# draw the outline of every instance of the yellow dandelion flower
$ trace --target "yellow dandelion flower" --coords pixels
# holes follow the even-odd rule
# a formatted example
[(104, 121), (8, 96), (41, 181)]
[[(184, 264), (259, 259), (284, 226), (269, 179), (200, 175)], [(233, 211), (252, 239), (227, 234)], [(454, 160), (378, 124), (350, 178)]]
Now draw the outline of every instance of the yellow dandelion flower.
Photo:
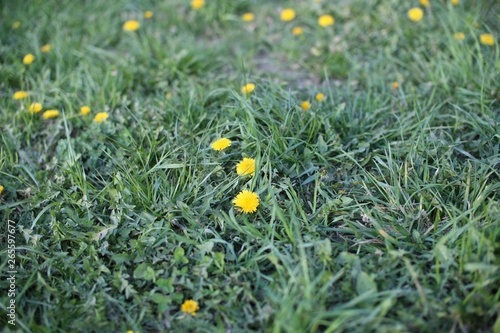
[(318, 24), (323, 27), (326, 27), (334, 24), (335, 20), (334, 19), (331, 15), (321, 15), (318, 20)]
[(0, 194), (3, 192), (4, 188), (5, 187), (0, 185)]
[(146, 11), (144, 14), (144, 18), (148, 19), (152, 18), (154, 14), (153, 13), (152, 11)]
[(458, 33), (456, 33), (453, 35), (455, 39), (459, 41), (464, 40), (465, 36), (464, 33), (460, 32)]
[(251, 83), (249, 83), (245, 85), (241, 88), (241, 92), (244, 93), (248, 94), (252, 92), (255, 88), (255, 84)]
[(107, 119), (109, 117), (108, 113), (104, 112), (101, 112), (95, 115), (97, 116), (94, 117), (94, 121), (101, 123), (103, 123), (103, 120)]
[(459, 4), (459, 0), (451, 0), (451, 3), (456, 6), (457, 5)]
[(90, 113), (91, 110), (90, 109), (88, 106), (82, 106), (80, 109), (80, 113), (81, 115), (85, 115), (89, 113)]
[(242, 190), (236, 197), (233, 201), (234, 205), (237, 207), (241, 208), (241, 211), (245, 213), (251, 213), (256, 212), (257, 208), (259, 204), (259, 198), (257, 194), (253, 192), (245, 190)]
[(246, 13), (242, 15), (242, 19), (244, 22), (248, 22), (253, 21), (255, 17), (253, 13)]
[(44, 112), (42, 116), (43, 116), (44, 119), (48, 119), (57, 117), (59, 113), (57, 110), (48, 110)]
[(31, 54), (28, 54), (24, 56), (23, 61), (24, 64), (30, 64), (34, 61), (35, 57)]
[(192, 8), (196, 10), (201, 8), (205, 4), (205, 0), (192, 0), (191, 5)]
[(397, 90), (399, 87), (399, 83), (395, 81), (393, 83), (392, 81), (392, 86), (394, 90)]
[(325, 97), (326, 96), (322, 93), (319, 93), (315, 96), (316, 100), (317, 100), (321, 102)]
[(18, 91), (14, 93), (13, 98), (16, 100), (18, 100), (26, 98), (28, 95), (29, 94), (25, 91)]
[(187, 313), (192, 314), (190, 315), (195, 316), (196, 312), (196, 311), (200, 309), (198, 304), (199, 303), (193, 300), (186, 300), (181, 306), (181, 311)]
[(236, 169), (238, 175), (241, 176), (247, 175), (252, 176), (255, 174), (255, 160), (251, 158), (244, 158), (242, 161), (237, 164)]
[(130, 21), (125, 22), (123, 26), (123, 30), (128, 31), (134, 31), (138, 29), (139, 29), (140, 25), (141, 24), (137, 21), (133, 20), (128, 20)]
[(211, 147), (215, 150), (220, 151), (218, 150), (223, 150), (228, 147), (231, 146), (231, 140), (230, 140), (226, 138), (222, 138), (212, 143)]
[(303, 33), (304, 32), (302, 27), (294, 27), (292, 30), (292, 34), (295, 35), (302, 35)]
[(311, 104), (307, 101), (303, 101), (301, 104), (302, 108), (307, 111), (310, 108)]
[(17, 21), (12, 24), (12, 28), (15, 29), (19, 28), (20, 24), (21, 24), (20, 21)]
[(407, 12), (409, 19), (416, 22), (420, 21), (423, 17), (423, 13), (424, 14), (421, 8), (416, 7), (411, 9)]
[(41, 52), (46, 53), (50, 52), (51, 48), (51, 45), (50, 44), (46, 44), (44, 45), (40, 48), (40, 50)]
[(480, 42), (485, 45), (493, 45), (494, 43), (494, 39), (492, 34), (481, 34), (480, 37)]
[(428, 0), (419, 0), (419, 2), (422, 6), (427, 7), (431, 6), (430, 5), (430, 1)]
[(29, 108), (29, 112), (32, 113), (37, 113), (41, 111), (42, 109), (42, 104), (40, 103), (32, 103)]
[(169, 93), (166, 93), (165, 97), (166, 99), (170, 99), (173, 95), (172, 92), (167, 92)]
[(282, 21), (289, 21), (293, 20), (296, 16), (296, 12), (292, 9), (288, 8), (282, 11), (280, 15)]

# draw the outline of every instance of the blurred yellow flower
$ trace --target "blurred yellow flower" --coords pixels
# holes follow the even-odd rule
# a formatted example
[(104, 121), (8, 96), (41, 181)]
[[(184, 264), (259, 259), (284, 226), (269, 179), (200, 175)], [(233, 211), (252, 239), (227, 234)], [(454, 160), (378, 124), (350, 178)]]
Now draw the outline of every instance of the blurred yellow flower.
[(46, 44), (44, 45), (40, 48), (40, 50), (41, 52), (46, 53), (50, 52), (51, 48), (51, 45), (50, 44)]
[(294, 19), (296, 15), (296, 13), (293, 9), (287, 8), (282, 11), (280, 15), (282, 21), (290, 21)]
[(255, 88), (255, 84), (251, 83), (249, 83), (245, 85), (241, 88), (241, 92), (244, 93), (248, 94), (252, 92)]
[(335, 20), (334, 19), (331, 15), (323, 15), (319, 17), (318, 22), (320, 26), (325, 27), (329, 26), (334, 24)]
[(29, 108), (29, 112), (32, 113), (37, 113), (41, 111), (42, 109), (42, 104), (40, 103), (32, 103)]
[(319, 93), (315, 96), (316, 100), (317, 100), (321, 102), (325, 97), (326, 96), (322, 93)]
[(430, 1), (428, 0), (419, 0), (419, 2), (422, 6), (427, 7), (431, 6), (430, 5)]
[(25, 91), (18, 91), (14, 93), (13, 98), (16, 100), (23, 99), (27, 97), (28, 95), (29, 94)]
[(166, 99), (170, 99), (172, 96), (173, 95), (172, 92), (167, 92), (169, 93), (166, 93), (165, 97)]
[(222, 138), (212, 143), (211, 147), (215, 150), (220, 151), (218, 150), (223, 150), (228, 147), (231, 146), (231, 140), (230, 140), (226, 138)]
[(59, 113), (57, 110), (48, 110), (44, 112), (42, 116), (43, 116), (44, 119), (48, 119), (57, 117)]
[(451, 0), (451, 3), (456, 6), (457, 5), (459, 4), (459, 0)]
[(246, 13), (242, 15), (242, 20), (246, 22), (248, 22), (253, 21), (255, 16), (254, 15), (253, 13)]
[(410, 9), (408, 12), (408, 16), (410, 19), (411, 20), (416, 22), (420, 21), (423, 17), (423, 13), (422, 9), (421, 9), (417, 7)]
[(242, 176), (246, 175), (253, 176), (255, 172), (255, 160), (251, 158), (244, 158), (242, 161), (237, 164), (236, 169), (238, 176)]
[(394, 90), (397, 90), (399, 87), (399, 83), (395, 81), (393, 83), (392, 81), (392, 86)]
[(128, 20), (130, 21), (125, 22), (123, 26), (123, 30), (128, 31), (134, 31), (138, 29), (139, 29), (140, 25), (141, 24), (137, 21), (133, 20)]
[(0, 194), (3, 192), (4, 186), (1, 186), (0, 184)]
[(492, 34), (481, 34), (480, 37), (480, 41), (482, 44), (489, 45), (493, 45), (494, 43), (494, 39)]
[(302, 27), (294, 27), (292, 30), (292, 34), (295, 35), (302, 35), (303, 33), (304, 32)]
[(153, 12), (151, 11), (147, 11), (144, 13), (144, 17), (147, 19), (149, 19), (153, 17)]
[(17, 29), (20, 25), (21, 24), (20, 21), (17, 21), (13, 23), (12, 26), (13, 29)]
[(181, 306), (181, 311), (187, 313), (192, 314), (190, 315), (195, 316), (196, 312), (196, 311), (200, 309), (197, 302), (193, 300), (186, 300)]
[(196, 10), (200, 8), (205, 4), (205, 0), (192, 0), (191, 5), (192, 8)]
[(109, 117), (108, 113), (104, 112), (101, 112), (95, 115), (97, 116), (94, 117), (94, 121), (101, 123), (103, 123), (103, 120), (107, 119)]
[(310, 103), (307, 101), (303, 101), (301, 104), (302, 108), (307, 111), (310, 107)]
[(453, 35), (455, 39), (459, 41), (464, 40), (465, 36), (464, 33), (460, 32), (458, 33), (456, 33)]
[(85, 115), (89, 113), (90, 113), (91, 110), (90, 109), (88, 106), (82, 106), (80, 109), (80, 114)]
[(256, 211), (259, 204), (259, 199), (258, 195), (254, 192), (243, 190), (236, 197), (233, 201), (233, 202), (236, 207), (242, 208), (240, 209), (245, 213), (252, 213)]
[(23, 61), (24, 64), (30, 64), (34, 61), (35, 57), (31, 54), (28, 54), (24, 56)]

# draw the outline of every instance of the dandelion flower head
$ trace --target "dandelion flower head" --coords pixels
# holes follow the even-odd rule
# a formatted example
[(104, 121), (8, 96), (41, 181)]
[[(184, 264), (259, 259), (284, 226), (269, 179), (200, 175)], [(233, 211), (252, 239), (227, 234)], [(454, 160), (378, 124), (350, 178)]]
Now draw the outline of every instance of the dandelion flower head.
[(94, 117), (94, 121), (101, 123), (103, 123), (103, 120), (107, 119), (109, 117), (108, 113), (104, 112), (101, 112), (95, 115), (97, 116)]
[(191, 7), (196, 10), (200, 8), (205, 4), (205, 0), (193, 0), (191, 3)]
[(292, 30), (292, 34), (295, 35), (302, 35), (303, 33), (304, 32), (302, 27), (294, 27)]
[(80, 114), (85, 115), (89, 113), (90, 113), (90, 108), (87, 106), (82, 106), (80, 109)]
[(411, 9), (408, 12), (408, 16), (412, 21), (416, 22), (420, 21), (423, 17), (423, 12), (421, 8), (416, 7)]
[(14, 93), (13, 98), (16, 100), (18, 100), (26, 98), (28, 95), (29, 94), (25, 91), (18, 91)]
[(241, 90), (244, 93), (248, 94), (252, 92), (255, 88), (255, 84), (251, 83), (247, 83), (249, 84), (244, 85)]
[(307, 111), (310, 107), (310, 103), (307, 101), (303, 101), (301, 104), (302, 108)]
[(459, 0), (451, 0), (451, 3), (456, 6), (457, 5), (459, 4)]
[(392, 81), (392, 86), (394, 90), (397, 90), (399, 87), (399, 83), (395, 81), (393, 83)]
[(40, 103), (32, 103), (29, 108), (29, 112), (32, 113), (37, 113), (41, 111), (42, 109), (42, 104)]
[(242, 19), (244, 22), (248, 22), (253, 21), (255, 17), (253, 13), (246, 13), (242, 15)]
[(422, 6), (427, 7), (431, 6), (430, 5), (430, 1), (428, 0), (419, 0), (419, 2)]
[(130, 21), (125, 22), (123, 26), (123, 30), (128, 31), (134, 31), (138, 29), (139, 29), (140, 25), (141, 24), (137, 21), (133, 20), (128, 20)]
[(318, 24), (323, 27), (326, 27), (334, 24), (335, 20), (334, 19), (331, 15), (322, 15), (318, 20)]
[(198, 302), (197, 302), (193, 300), (186, 300), (181, 306), (181, 311), (187, 313), (192, 314), (190, 315), (195, 316), (197, 310), (199, 310)]
[(241, 211), (245, 213), (252, 213), (256, 211), (259, 204), (259, 199), (258, 195), (254, 192), (243, 190), (236, 197), (233, 201), (234, 205), (237, 207), (241, 208)]
[(0, 194), (3, 192), (4, 186), (1, 186), (0, 184)]
[(44, 45), (40, 48), (40, 50), (41, 52), (46, 53), (50, 52), (51, 48), (51, 45), (50, 44), (46, 44)]
[(465, 36), (463, 32), (460, 32), (456, 33), (453, 35), (455, 39), (459, 41), (464, 40)]
[(34, 58), (33, 54), (28, 54), (24, 56), (23, 61), (24, 64), (30, 64), (34, 61), (35, 57)]
[(296, 16), (296, 12), (292, 9), (288, 8), (282, 11), (280, 15), (282, 21), (289, 21), (293, 20)]
[(255, 160), (251, 158), (244, 158), (242, 161), (237, 164), (236, 169), (238, 175), (242, 176), (246, 175), (253, 176), (255, 173)]
[(53, 110), (48, 110), (44, 112), (42, 116), (43, 116), (44, 119), (48, 119), (57, 117), (59, 114), (60, 113), (56, 110), (52, 109)]
[(231, 146), (231, 140), (230, 140), (226, 138), (222, 138), (212, 143), (211, 147), (215, 150), (220, 151), (218, 150), (223, 150), (228, 147)]
[(493, 45), (494, 43), (494, 39), (492, 34), (481, 34), (480, 37), (480, 42), (485, 45)]
[(322, 93), (319, 93), (315, 96), (316, 100), (317, 100), (321, 102), (325, 97), (326, 96)]
[(151, 11), (147, 11), (144, 13), (144, 17), (147, 19), (149, 19), (153, 17), (153, 12)]
[(12, 28), (15, 29), (19, 28), (20, 24), (21, 24), (20, 21), (17, 21), (12, 24)]

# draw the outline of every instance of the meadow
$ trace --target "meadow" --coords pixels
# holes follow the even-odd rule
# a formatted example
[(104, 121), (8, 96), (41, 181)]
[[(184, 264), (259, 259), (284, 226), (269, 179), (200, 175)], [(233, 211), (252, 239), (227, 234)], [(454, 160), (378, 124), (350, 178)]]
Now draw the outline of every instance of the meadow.
[[(0, 324), (4, 332), (500, 332), (500, 1), (484, 0), (274, 0), (113, 0), (21, 0), (0, 2), (0, 245), (2, 277), (15, 270), (15, 293), (8, 293), (12, 281), (1, 278)], [(15, 304), (15, 326), (7, 315), (12, 299)]]

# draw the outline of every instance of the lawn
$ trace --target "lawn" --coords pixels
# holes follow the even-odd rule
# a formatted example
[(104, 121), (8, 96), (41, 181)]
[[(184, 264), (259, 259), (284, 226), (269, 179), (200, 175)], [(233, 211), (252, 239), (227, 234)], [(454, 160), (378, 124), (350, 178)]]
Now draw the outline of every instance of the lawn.
[(486, 332), (500, 333), (500, 2), (491, 0), (282, 0), (136, 0), (24, 0), (0, 2), (0, 180), (1, 326), (4, 332)]

